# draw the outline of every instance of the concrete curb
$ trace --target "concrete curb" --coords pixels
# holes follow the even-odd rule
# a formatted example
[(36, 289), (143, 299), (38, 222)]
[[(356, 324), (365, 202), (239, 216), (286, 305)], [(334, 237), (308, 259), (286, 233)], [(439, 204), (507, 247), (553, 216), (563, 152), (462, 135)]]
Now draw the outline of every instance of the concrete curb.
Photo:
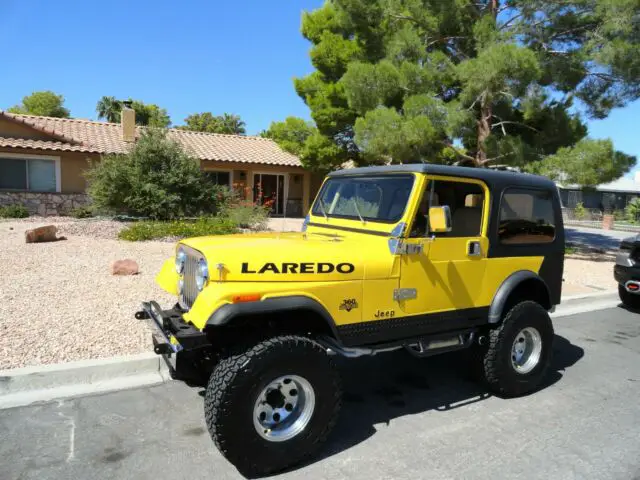
[(553, 319), (573, 315), (597, 311), (610, 308), (614, 308), (620, 305), (620, 301), (617, 290), (611, 290), (611, 291), (582, 294), (563, 298), (561, 303), (551, 315)]
[(166, 365), (160, 356), (153, 353), (145, 353), (137, 355), (78, 361), (60, 364), (37, 366), (0, 371), (0, 409), (27, 405), (32, 403), (124, 389), (163, 383), (170, 378)]
[[(0, 371), (0, 409), (24, 406), (33, 403), (93, 394), (160, 384), (170, 380), (168, 369), (163, 359), (154, 353), (144, 353), (138, 355), (79, 361), (59, 364), (30, 367)], [(607, 291), (572, 296), (563, 298), (563, 302), (552, 315), (553, 319), (572, 315), (616, 307), (620, 302), (616, 291)]]
[(562, 301), (563, 303), (581, 299), (604, 297), (615, 295), (617, 295), (617, 290), (613, 289), (611, 290), (601, 291), (586, 293), (582, 293), (570, 296), (562, 297)]

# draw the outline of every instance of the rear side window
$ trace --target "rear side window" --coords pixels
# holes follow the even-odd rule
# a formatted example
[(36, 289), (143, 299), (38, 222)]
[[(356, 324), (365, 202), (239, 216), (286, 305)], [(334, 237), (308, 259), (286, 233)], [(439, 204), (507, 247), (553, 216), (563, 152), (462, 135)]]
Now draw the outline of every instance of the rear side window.
[(544, 191), (521, 189), (507, 189), (503, 195), (500, 208), (499, 237), (502, 244), (540, 244), (553, 242), (555, 238), (555, 226), (552, 193), (548, 191)]

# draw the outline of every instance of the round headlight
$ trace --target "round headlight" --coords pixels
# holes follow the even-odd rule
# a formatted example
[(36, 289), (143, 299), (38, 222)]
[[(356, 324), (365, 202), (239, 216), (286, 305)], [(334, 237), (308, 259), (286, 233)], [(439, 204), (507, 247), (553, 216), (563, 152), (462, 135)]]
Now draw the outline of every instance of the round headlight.
[(206, 260), (201, 259), (198, 264), (196, 271), (196, 276), (195, 276), (197, 288), (201, 291), (204, 287), (209, 279), (209, 275), (208, 266)]
[(176, 254), (175, 261), (175, 266), (176, 272), (179, 274), (183, 274), (185, 265), (187, 256), (185, 251), (181, 248), (180, 248)]

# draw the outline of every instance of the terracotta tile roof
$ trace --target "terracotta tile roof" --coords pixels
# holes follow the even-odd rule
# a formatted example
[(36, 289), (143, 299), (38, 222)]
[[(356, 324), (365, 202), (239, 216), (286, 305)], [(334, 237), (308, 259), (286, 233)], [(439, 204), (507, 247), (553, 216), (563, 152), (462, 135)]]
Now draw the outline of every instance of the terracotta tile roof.
[[(130, 148), (130, 144), (122, 140), (120, 124), (77, 119), (66, 119), (15, 114), (0, 111), (0, 116), (15, 122), (24, 124), (52, 136), (52, 141), (0, 137), (0, 147), (29, 148), (58, 151), (74, 151), (103, 154), (124, 153)], [(203, 160), (302, 167), (300, 160), (294, 155), (284, 151), (272, 140), (259, 137), (194, 132), (170, 128), (168, 135), (179, 143), (194, 156)], [(143, 127), (137, 127), (137, 137), (143, 132)]]
[[(47, 150), (69, 151), (86, 152), (94, 152), (83, 145), (77, 145), (64, 142), (39, 140), (35, 139), (12, 138), (0, 136), (0, 147), (23, 148)], [(100, 153), (96, 151), (95, 153)]]

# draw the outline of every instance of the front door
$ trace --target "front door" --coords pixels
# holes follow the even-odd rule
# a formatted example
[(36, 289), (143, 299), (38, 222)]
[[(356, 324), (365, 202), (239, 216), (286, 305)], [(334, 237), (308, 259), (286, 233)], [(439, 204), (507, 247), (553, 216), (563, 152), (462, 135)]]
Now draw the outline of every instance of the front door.
[(269, 206), (271, 210), (271, 215), (284, 215), (285, 197), (285, 175), (281, 174), (268, 174), (256, 173), (254, 176), (254, 199), (257, 204)]
[[(401, 259), (400, 292), (416, 292), (398, 303), (399, 310), (404, 315), (416, 315), (467, 309), (477, 307), (482, 293), (482, 284), (486, 270), (488, 246), (487, 230), (488, 218), (489, 191), (481, 181), (444, 177), (431, 177), (426, 185), (421, 205), (412, 226), (408, 243), (417, 243), (423, 245), (422, 252), (405, 254)], [(433, 234), (428, 233), (428, 206), (443, 206), (448, 204), (452, 215), (452, 229), (449, 233)]]

